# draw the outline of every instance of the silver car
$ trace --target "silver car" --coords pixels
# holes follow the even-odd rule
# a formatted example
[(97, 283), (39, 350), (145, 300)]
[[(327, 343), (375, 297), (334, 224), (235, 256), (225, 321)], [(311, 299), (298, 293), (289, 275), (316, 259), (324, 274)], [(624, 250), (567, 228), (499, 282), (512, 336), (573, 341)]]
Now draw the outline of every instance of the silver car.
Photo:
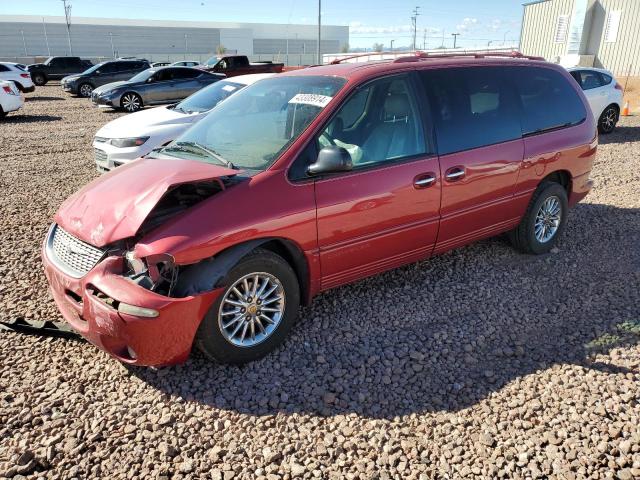
[(224, 75), (216, 74), (193, 68), (168, 66), (170, 67), (151, 68), (143, 71), (126, 81), (110, 83), (96, 89), (92, 93), (91, 98), (94, 104), (132, 112), (138, 111), (145, 106), (152, 105), (172, 103), (182, 100), (202, 88), (218, 81), (226, 77)]

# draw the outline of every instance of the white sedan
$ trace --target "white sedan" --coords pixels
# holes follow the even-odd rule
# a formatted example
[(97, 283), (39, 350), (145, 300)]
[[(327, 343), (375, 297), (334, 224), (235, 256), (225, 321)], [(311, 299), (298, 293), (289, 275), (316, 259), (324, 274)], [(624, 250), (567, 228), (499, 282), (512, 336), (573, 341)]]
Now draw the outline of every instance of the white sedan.
[(568, 69), (571, 74), (581, 87), (589, 103), (595, 119), (597, 121), (599, 132), (605, 134), (609, 133), (613, 131), (618, 121), (622, 107), (623, 97), (623, 88), (615, 79), (612, 73), (603, 69), (588, 67), (573, 67)]
[(10, 62), (0, 62), (0, 80), (9, 81), (13, 82), (20, 91), (25, 93), (29, 93), (35, 91), (35, 86), (31, 78), (30, 74), (26, 69), (24, 65)]
[(243, 88), (260, 80), (274, 75), (274, 73), (245, 75), (219, 81), (191, 95), (177, 104), (140, 111), (109, 122), (96, 133), (93, 143), (96, 164), (99, 172), (109, 171), (113, 168), (143, 156), (155, 149), (171, 142), (204, 116), (221, 101)]
[(10, 112), (20, 109), (24, 103), (24, 97), (13, 82), (0, 80), (0, 119), (5, 117)]

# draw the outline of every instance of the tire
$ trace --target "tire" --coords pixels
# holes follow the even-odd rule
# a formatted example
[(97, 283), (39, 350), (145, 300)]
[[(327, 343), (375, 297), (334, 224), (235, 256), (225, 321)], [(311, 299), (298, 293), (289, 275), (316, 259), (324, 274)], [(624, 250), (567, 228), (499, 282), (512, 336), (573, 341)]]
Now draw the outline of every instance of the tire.
[(607, 106), (600, 116), (598, 120), (598, 129), (599, 133), (604, 134), (609, 134), (614, 130), (617, 123), (619, 119), (619, 108), (614, 104), (610, 104), (612, 105)]
[[(519, 225), (509, 233), (509, 237), (515, 248), (524, 253), (533, 254), (542, 254), (547, 253), (553, 248), (565, 229), (568, 212), (568, 204), (567, 193), (562, 185), (552, 182), (543, 182), (534, 193), (526, 212)], [(557, 222), (553, 220), (554, 215), (548, 215), (546, 219), (542, 210), (543, 206), (548, 207), (557, 206), (559, 218)], [(546, 230), (548, 237), (544, 235), (544, 226), (551, 224), (552, 228)], [(543, 215), (538, 222), (538, 215)]]
[(82, 83), (78, 88), (78, 93), (81, 97), (90, 98), (93, 90), (93, 86), (91, 84), (87, 83)]
[(141, 97), (137, 94), (133, 92), (127, 92), (122, 95), (120, 101), (121, 109), (127, 112), (132, 113), (138, 111), (143, 107), (143, 103)]
[(33, 82), (38, 86), (42, 86), (46, 84), (48, 80), (46, 76), (44, 74), (40, 73), (36, 73), (31, 75)]
[[(195, 344), (207, 357), (222, 363), (241, 364), (259, 359), (281, 344), (291, 329), (297, 317), (300, 303), (300, 289), (296, 275), (291, 266), (281, 257), (267, 250), (257, 249), (240, 260), (238, 264), (229, 271), (223, 282), (226, 288), (209, 310), (202, 321), (197, 332)], [(257, 294), (262, 291), (263, 300), (270, 306), (258, 306), (257, 295), (249, 307), (242, 310), (237, 301), (240, 297), (235, 293), (234, 288), (242, 294), (248, 290), (250, 295), (253, 291), (255, 274), (260, 275), (257, 285)], [(262, 312), (275, 324), (259, 319), (260, 308), (269, 308), (280, 312)], [(251, 338), (250, 324), (254, 324), (255, 337)], [(265, 284), (263, 280), (270, 277), (270, 283)], [(259, 332), (258, 319), (264, 333)], [(274, 286), (276, 291), (267, 294)], [(280, 302), (272, 300), (281, 296)], [(243, 340), (239, 337), (244, 336), (243, 331), (247, 333)], [(224, 300), (229, 300), (236, 303), (230, 304)], [(245, 278), (248, 284), (242, 283)], [(241, 311), (236, 315), (235, 310)]]

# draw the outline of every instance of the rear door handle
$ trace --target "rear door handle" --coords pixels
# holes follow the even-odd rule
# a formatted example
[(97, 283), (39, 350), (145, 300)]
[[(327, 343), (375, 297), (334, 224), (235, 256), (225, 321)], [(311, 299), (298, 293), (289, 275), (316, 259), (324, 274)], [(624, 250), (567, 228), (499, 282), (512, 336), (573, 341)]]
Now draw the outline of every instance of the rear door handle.
[(447, 172), (445, 176), (446, 179), (451, 182), (456, 181), (462, 179), (465, 175), (465, 170), (461, 167), (451, 167)]
[(414, 179), (414, 188), (419, 189), (427, 188), (435, 183), (436, 179), (435, 175), (431, 173), (419, 175)]

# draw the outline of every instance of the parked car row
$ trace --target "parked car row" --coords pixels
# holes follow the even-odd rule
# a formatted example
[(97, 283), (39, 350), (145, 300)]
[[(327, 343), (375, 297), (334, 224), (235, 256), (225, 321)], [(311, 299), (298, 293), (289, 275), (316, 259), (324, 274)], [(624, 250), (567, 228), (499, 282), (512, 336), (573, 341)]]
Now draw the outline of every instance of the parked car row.
[[(217, 82), (177, 105), (134, 114), (104, 127), (96, 139), (95, 148), (148, 148), (162, 136), (163, 117), (171, 130), (181, 119), (192, 126), (173, 130), (174, 140), (92, 181), (62, 204), (43, 244), (43, 261), (54, 298), (67, 321), (92, 343), (125, 363), (162, 366), (185, 361), (194, 345), (215, 361), (241, 363), (260, 358), (281, 344), (295, 322), (300, 304), (307, 304), (320, 292), (505, 232), (518, 250), (531, 254), (549, 253), (565, 229), (570, 209), (591, 190), (590, 173), (597, 149), (597, 124), (582, 89), (565, 69), (533, 57), (498, 58), (457, 55), (410, 57), (371, 63), (335, 64), (282, 73), (240, 87), (233, 78)], [(209, 112), (192, 125), (188, 120), (202, 111)]]

